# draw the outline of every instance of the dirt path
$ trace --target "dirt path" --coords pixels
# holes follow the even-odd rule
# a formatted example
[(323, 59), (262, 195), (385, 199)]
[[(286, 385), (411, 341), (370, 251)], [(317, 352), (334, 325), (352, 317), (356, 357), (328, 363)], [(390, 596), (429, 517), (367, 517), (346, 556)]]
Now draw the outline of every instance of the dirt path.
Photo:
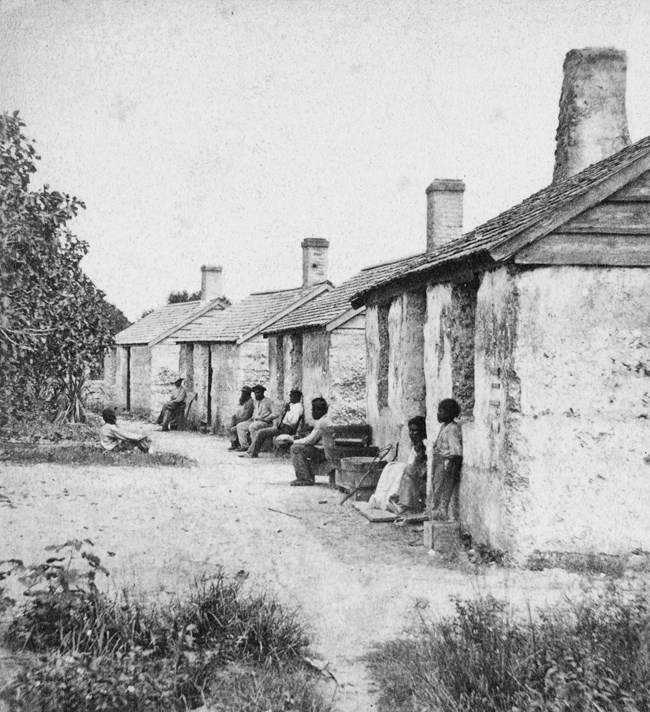
[(226, 450), (228, 443), (223, 439), (186, 433), (153, 434), (157, 448), (189, 454), (200, 463), (193, 469), (101, 468), (70, 468), (52, 465), (0, 466), (0, 491), (14, 506), (0, 506), (0, 559), (14, 557), (33, 563), (45, 559), (44, 546), (74, 538), (91, 538), (117, 585), (132, 586), (142, 591), (162, 593), (183, 590), (194, 576), (222, 565), (231, 571), (246, 570), (254, 582), (271, 587), (285, 601), (299, 604), (312, 628), (315, 656), (326, 661), (339, 684), (335, 692), (336, 710), (365, 712), (374, 709), (373, 692), (360, 657), (375, 642), (392, 638), (414, 623), (422, 612), (435, 616), (452, 610), (451, 596), (490, 592), (508, 598), (518, 605), (540, 605), (579, 585), (578, 577), (559, 570), (529, 572), (487, 567), (477, 574), (468, 566), (448, 569), (424, 552), (419, 532), (389, 524), (369, 524), (348, 504), (340, 507), (341, 494), (324, 486), (294, 489), (287, 486), (293, 475), (290, 462), (264, 455), (258, 460), (241, 459)]

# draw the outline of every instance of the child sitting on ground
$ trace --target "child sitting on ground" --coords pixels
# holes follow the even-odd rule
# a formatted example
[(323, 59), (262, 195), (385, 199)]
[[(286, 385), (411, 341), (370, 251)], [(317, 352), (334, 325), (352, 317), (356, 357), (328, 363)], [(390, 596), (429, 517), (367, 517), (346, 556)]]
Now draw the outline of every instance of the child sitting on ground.
[(99, 437), (102, 448), (108, 451), (129, 451), (136, 447), (142, 452), (149, 452), (152, 443), (149, 437), (140, 432), (133, 432), (117, 426), (115, 413), (111, 408), (103, 409), (102, 416), (105, 422), (100, 430)]
[(454, 421), (460, 413), (460, 407), (457, 401), (453, 399), (445, 399), (439, 402), (437, 417), (438, 421), (442, 424), (433, 449), (433, 506), (432, 519), (442, 521), (447, 520), (450, 501), (459, 488), (463, 449), (462, 444), (462, 433), (460, 424)]

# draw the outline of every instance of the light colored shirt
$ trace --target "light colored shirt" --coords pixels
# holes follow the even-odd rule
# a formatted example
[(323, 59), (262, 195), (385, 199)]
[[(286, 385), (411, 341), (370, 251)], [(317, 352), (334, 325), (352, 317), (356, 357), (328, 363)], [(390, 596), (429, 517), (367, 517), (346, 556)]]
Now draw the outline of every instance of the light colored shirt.
[(269, 398), (265, 397), (261, 400), (254, 400), (253, 420), (265, 422), (271, 424), (274, 418), (274, 411), (272, 402)]
[(139, 441), (146, 437), (141, 433), (137, 433), (118, 426), (116, 424), (104, 423), (100, 430), (99, 436), (101, 446), (106, 450), (113, 450), (120, 441), (135, 442)]
[(442, 424), (433, 449), (434, 453), (444, 457), (462, 456), (463, 452), (462, 439), (462, 432), (461, 427), (457, 422), (453, 421), (447, 424)]
[(175, 386), (172, 390), (171, 394), (170, 403), (184, 403), (186, 399), (187, 395), (187, 391), (183, 386), (177, 387)]
[(303, 415), (303, 407), (301, 403), (290, 403), (288, 411), (281, 417), (282, 424), (292, 427), (296, 427)]
[(313, 430), (305, 437), (300, 439), (294, 440), (294, 444), (311, 445), (321, 448), (323, 447), (322, 442), (323, 433), (324, 429), (331, 426), (331, 422), (327, 414), (315, 422)]

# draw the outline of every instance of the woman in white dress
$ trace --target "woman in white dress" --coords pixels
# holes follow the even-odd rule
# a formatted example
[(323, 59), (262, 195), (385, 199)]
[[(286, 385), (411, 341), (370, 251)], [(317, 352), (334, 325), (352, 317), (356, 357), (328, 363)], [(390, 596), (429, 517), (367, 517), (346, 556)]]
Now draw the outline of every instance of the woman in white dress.
[(427, 460), (426, 455), (426, 422), (424, 417), (417, 416), (408, 420), (409, 434), (411, 442), (411, 448), (406, 462), (396, 462), (390, 463), (384, 468), (375, 492), (369, 500), (370, 507), (388, 510), (398, 514), (421, 511), (425, 506), (426, 492)]

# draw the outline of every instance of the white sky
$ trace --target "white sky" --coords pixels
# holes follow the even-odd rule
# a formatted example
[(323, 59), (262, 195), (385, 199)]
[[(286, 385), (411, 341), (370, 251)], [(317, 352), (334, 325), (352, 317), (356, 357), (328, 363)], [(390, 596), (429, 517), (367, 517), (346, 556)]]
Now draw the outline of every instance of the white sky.
[(465, 179), (465, 229), (469, 229), (550, 183), (564, 54), (574, 47), (613, 45), (628, 52), (628, 118), (633, 141), (650, 134), (650, 2), (643, 0), (234, 0), (0, 0), (0, 111), (19, 109), (42, 156), (37, 180), (84, 199), (88, 208), (71, 226), (91, 246), (84, 268), (108, 297), (133, 320), (145, 309), (162, 304), (170, 290), (199, 288), (201, 263), (222, 263), (227, 296), (236, 300), (253, 291), (299, 286), (301, 278), (300, 241), (310, 234), (330, 239), (330, 279), (338, 284), (364, 266), (423, 251), (425, 244), (425, 188), (435, 178)]

